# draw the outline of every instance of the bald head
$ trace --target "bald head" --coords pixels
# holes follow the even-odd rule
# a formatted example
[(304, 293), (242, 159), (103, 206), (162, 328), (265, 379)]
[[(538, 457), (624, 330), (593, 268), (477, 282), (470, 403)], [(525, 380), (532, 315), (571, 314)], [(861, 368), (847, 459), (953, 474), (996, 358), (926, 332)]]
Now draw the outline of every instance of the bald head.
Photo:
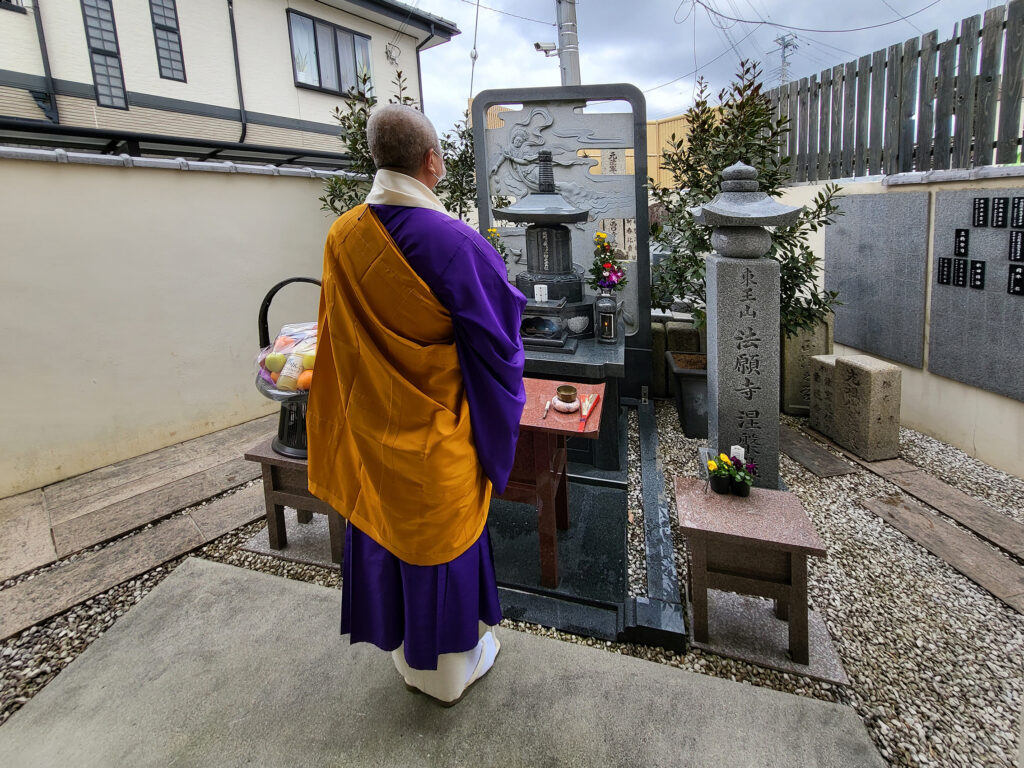
[(375, 108), (367, 123), (367, 139), (370, 152), (376, 168), (384, 168), (415, 176), (421, 171), (427, 152), (433, 148), (440, 155), (440, 147), (435, 129), (427, 117), (418, 110), (402, 105), (391, 104)]

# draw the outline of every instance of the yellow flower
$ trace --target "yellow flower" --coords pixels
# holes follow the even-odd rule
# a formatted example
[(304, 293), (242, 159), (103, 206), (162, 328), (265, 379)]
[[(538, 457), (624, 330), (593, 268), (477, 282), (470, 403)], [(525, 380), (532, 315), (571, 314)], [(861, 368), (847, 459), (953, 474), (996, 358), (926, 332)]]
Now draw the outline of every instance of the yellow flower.
[(595, 234), (596, 237), (601, 239), (603, 240), (607, 238), (607, 234), (599, 231)]
[(718, 467), (717, 463), (713, 460), (708, 460), (707, 465), (708, 465), (708, 469), (713, 472), (717, 470), (719, 468)]
[(726, 454), (722, 453), (720, 453), (719, 457), (723, 462), (727, 463), (731, 463), (729, 458)]
[(493, 234), (498, 232), (497, 231), (496, 228), (490, 228), (486, 231)]

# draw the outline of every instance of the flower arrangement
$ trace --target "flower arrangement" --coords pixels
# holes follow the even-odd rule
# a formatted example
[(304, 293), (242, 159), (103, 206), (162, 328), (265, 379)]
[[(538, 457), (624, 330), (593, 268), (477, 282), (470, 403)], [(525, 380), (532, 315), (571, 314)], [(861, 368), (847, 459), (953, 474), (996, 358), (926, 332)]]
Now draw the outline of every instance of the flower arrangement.
[(725, 454), (719, 455), (720, 463), (714, 459), (708, 460), (707, 464), (710, 476), (715, 477), (723, 477), (729, 480), (732, 476), (732, 469), (733, 465)]
[(724, 453), (720, 453), (717, 459), (711, 459), (707, 461), (708, 473), (712, 489), (717, 493), (727, 493), (731, 490), (736, 496), (747, 496), (757, 474), (756, 464), (752, 462), (745, 463), (737, 457), (729, 457)]
[(608, 241), (606, 233), (596, 232), (594, 237), (595, 251), (595, 257), (590, 270), (591, 279), (588, 283), (593, 290), (612, 292), (620, 291), (626, 284), (625, 274), (613, 245)]
[(508, 250), (496, 228), (487, 228), (485, 236), (487, 240), (503, 259), (507, 268), (508, 264)]

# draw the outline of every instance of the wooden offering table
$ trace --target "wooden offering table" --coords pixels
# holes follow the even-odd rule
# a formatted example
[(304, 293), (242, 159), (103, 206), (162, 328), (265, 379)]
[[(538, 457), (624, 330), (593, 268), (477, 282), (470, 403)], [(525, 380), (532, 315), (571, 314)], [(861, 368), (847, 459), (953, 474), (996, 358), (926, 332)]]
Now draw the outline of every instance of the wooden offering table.
[[(526, 391), (526, 401), (520, 423), (520, 433), (510, 480), (501, 499), (532, 504), (537, 508), (541, 575), (541, 585), (552, 588), (558, 587), (557, 530), (567, 530), (569, 526), (566, 440), (570, 437), (598, 439), (606, 385), (525, 378), (524, 382)], [(552, 406), (544, 418), (545, 404), (556, 397), (556, 388), (564, 383), (576, 387), (581, 404), (587, 395), (596, 394), (601, 397), (588, 416), (583, 431), (578, 431), (582, 412), (560, 413)]]
[(287, 536), (284, 519), (284, 505), (296, 509), (298, 521), (303, 524), (311, 522), (313, 513), (327, 515), (331, 552), (331, 560), (339, 565), (343, 558), (345, 519), (328, 504), (312, 495), (308, 489), (307, 471), (308, 465), (307, 460), (288, 457), (275, 452), (271, 445), (274, 436), (270, 436), (244, 454), (244, 458), (261, 464), (266, 505), (267, 528), (270, 548), (276, 550), (284, 549), (287, 545)]
[(708, 589), (715, 589), (775, 599), (777, 617), (789, 623), (789, 651), (794, 662), (804, 665), (809, 663), (808, 634), (807, 556), (824, 557), (827, 551), (797, 497), (793, 493), (753, 488), (748, 498), (717, 494), (705, 489), (705, 481), (694, 478), (675, 478), (675, 493), (679, 523), (688, 541), (691, 559), (689, 577), (693, 614), (694, 640), (700, 643), (708, 643)]

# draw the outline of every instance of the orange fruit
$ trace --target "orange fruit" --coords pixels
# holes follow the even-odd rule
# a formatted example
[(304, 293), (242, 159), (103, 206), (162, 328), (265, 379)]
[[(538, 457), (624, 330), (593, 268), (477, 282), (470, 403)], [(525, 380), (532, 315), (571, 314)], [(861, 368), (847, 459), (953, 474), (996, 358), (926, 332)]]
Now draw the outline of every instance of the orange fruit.
[(313, 369), (305, 370), (297, 377), (297, 387), (301, 390), (306, 390), (310, 389), (313, 376)]
[(277, 338), (274, 343), (273, 350), (275, 352), (280, 352), (290, 348), (295, 345), (296, 341), (294, 338), (286, 335), (282, 335)]
[(279, 377), (279, 373), (277, 372), (271, 372), (270, 374), (271, 378), (275, 384), (277, 382)]

